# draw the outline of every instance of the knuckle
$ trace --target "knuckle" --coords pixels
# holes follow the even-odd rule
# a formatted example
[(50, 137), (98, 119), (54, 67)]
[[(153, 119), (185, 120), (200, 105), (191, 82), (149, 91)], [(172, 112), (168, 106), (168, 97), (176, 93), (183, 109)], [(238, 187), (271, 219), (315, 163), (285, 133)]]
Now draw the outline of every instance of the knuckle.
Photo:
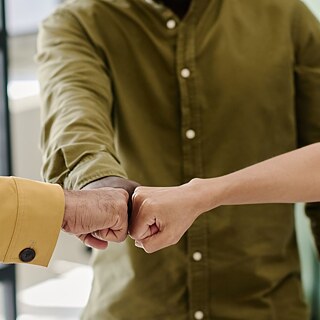
[(125, 233), (126, 231), (127, 233), (128, 227), (128, 219), (126, 215), (126, 217), (123, 215), (119, 215), (117, 218), (117, 220), (115, 224), (116, 228), (120, 230), (122, 232), (123, 229)]
[(140, 233), (138, 228), (134, 227), (135, 228), (131, 228), (129, 229), (130, 235), (133, 239), (138, 240), (142, 240), (138, 238), (140, 238)]
[(153, 253), (154, 252), (155, 252), (154, 244), (152, 240), (153, 239), (144, 239), (146, 240), (142, 240), (141, 243), (145, 252), (149, 254)]
[(125, 197), (127, 200), (129, 197), (129, 196), (128, 192), (124, 189), (118, 189), (118, 191), (121, 196), (121, 197)]
[(126, 214), (127, 208), (127, 202), (125, 202), (120, 199), (119, 198), (117, 202), (116, 200), (115, 207), (116, 211), (117, 209), (119, 216), (124, 215), (125, 212)]
[(143, 204), (145, 208), (146, 206), (146, 209), (154, 211), (155, 210), (157, 210), (158, 206), (157, 200), (152, 198), (149, 198), (145, 199), (145, 200)]
[(127, 232), (125, 231), (121, 231), (123, 232), (120, 232), (117, 238), (117, 241), (115, 242), (121, 242), (125, 241), (127, 237)]
[(128, 209), (128, 205), (127, 201), (123, 201), (122, 203), (121, 201), (120, 207), (121, 211), (125, 212), (126, 213)]
[(129, 226), (129, 231), (130, 235), (133, 239), (137, 239), (137, 233), (135, 228), (131, 226)]
[(168, 243), (172, 244), (173, 245), (177, 244), (179, 242), (179, 238), (176, 237), (175, 233), (171, 231), (171, 232), (167, 234), (167, 239)]
[(133, 201), (137, 203), (141, 203), (143, 198), (142, 194), (139, 192), (135, 192), (133, 195)]
[(154, 249), (151, 247), (147, 245), (145, 246), (143, 246), (146, 253), (150, 254), (154, 252)]
[(135, 188), (135, 193), (139, 193), (143, 191), (144, 187), (143, 186), (139, 186)]
[(126, 214), (124, 215), (122, 215), (119, 220), (119, 222), (121, 226), (121, 229), (122, 227), (125, 231), (126, 233), (128, 229), (128, 215)]
[(172, 240), (172, 244), (175, 245), (179, 242), (179, 239), (175, 238), (173, 239)]

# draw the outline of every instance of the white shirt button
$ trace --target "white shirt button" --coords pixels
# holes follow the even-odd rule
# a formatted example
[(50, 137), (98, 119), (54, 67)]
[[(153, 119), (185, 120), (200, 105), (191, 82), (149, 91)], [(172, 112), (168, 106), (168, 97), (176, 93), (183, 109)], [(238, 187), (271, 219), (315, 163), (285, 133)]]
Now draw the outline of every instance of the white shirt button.
[(189, 78), (189, 77), (191, 73), (189, 69), (187, 68), (183, 68), (181, 71), (181, 76), (184, 78)]
[(201, 320), (204, 319), (204, 313), (201, 311), (196, 311), (194, 314), (194, 318), (197, 320)]
[(191, 129), (190, 129), (186, 131), (186, 137), (189, 139), (194, 139), (196, 135), (195, 131)]
[(202, 253), (197, 251), (198, 252), (194, 252), (192, 256), (194, 261), (200, 261), (202, 258)]
[(176, 21), (172, 19), (171, 19), (167, 21), (166, 25), (168, 29), (174, 29), (176, 26)]

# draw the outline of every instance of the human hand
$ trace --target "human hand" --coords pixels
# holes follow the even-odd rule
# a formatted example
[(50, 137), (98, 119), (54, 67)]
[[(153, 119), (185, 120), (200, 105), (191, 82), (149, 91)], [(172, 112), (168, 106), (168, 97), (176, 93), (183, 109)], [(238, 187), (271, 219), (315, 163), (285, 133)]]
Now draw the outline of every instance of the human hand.
[(132, 202), (131, 198), (134, 191), (137, 186), (139, 186), (139, 183), (135, 182), (135, 181), (116, 176), (108, 176), (92, 182), (86, 185), (83, 189), (94, 189), (106, 187), (119, 188), (123, 189), (127, 191), (129, 195), (128, 204), (128, 211), (129, 217), (131, 213), (132, 203)]
[(120, 242), (125, 240), (128, 232), (128, 219), (127, 212), (128, 192), (122, 189), (108, 188), (98, 188), (100, 189), (73, 191), (64, 190), (65, 196), (65, 212), (63, 220), (62, 229), (69, 233), (75, 234), (85, 245), (99, 249), (105, 249), (108, 245), (108, 241)]
[(135, 241), (136, 246), (141, 247), (148, 253), (151, 253), (171, 245), (176, 244), (192, 224), (202, 211), (197, 206), (198, 201), (190, 183), (176, 187), (137, 187), (133, 195), (133, 206), (132, 215), (129, 227), (129, 234)]

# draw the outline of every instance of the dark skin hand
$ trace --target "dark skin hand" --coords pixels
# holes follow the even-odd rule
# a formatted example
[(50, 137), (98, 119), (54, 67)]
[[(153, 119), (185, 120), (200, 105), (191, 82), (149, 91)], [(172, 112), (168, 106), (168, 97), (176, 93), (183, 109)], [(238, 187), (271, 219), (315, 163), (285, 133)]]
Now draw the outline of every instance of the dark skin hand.
[(106, 187), (119, 188), (123, 189), (127, 191), (129, 195), (128, 207), (128, 211), (129, 219), (131, 214), (132, 202), (131, 197), (134, 192), (135, 188), (139, 186), (139, 183), (135, 182), (135, 181), (115, 176), (108, 176), (110, 177), (105, 177), (87, 184), (83, 189), (95, 189), (102, 188)]
[(105, 249), (108, 245), (108, 241), (121, 242), (127, 238), (128, 231), (127, 203), (129, 195), (124, 189), (104, 188), (97, 188), (99, 189), (72, 191), (64, 190), (65, 198), (65, 211), (62, 225), (62, 229), (67, 232), (75, 235), (88, 246), (98, 249)]

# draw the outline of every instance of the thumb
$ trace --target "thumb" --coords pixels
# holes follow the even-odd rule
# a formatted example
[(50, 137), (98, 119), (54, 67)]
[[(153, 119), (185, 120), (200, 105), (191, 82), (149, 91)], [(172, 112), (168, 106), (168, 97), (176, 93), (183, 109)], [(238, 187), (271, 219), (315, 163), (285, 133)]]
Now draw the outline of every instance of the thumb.
[(148, 253), (152, 253), (159, 250), (169, 246), (177, 243), (178, 242), (174, 240), (170, 241), (170, 237), (168, 237), (164, 231), (158, 231), (158, 232), (144, 239), (140, 240), (139, 241), (139, 245)]

